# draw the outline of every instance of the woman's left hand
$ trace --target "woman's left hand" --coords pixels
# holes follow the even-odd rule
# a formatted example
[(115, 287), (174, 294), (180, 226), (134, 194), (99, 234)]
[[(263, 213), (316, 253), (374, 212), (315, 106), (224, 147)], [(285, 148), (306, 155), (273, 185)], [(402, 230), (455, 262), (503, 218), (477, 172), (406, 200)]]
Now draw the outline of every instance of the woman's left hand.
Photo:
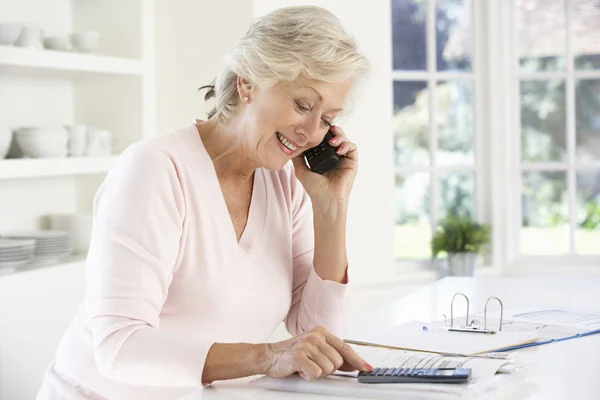
[(310, 197), (313, 205), (318, 205), (326, 209), (333, 203), (347, 203), (354, 181), (357, 172), (358, 162), (358, 157), (357, 146), (346, 137), (343, 130), (338, 126), (333, 126), (329, 129), (334, 136), (329, 142), (330, 145), (336, 148), (336, 153), (340, 156), (340, 160), (336, 166), (322, 175), (312, 172), (306, 164), (305, 159), (303, 154), (293, 159), (296, 177), (300, 181)]

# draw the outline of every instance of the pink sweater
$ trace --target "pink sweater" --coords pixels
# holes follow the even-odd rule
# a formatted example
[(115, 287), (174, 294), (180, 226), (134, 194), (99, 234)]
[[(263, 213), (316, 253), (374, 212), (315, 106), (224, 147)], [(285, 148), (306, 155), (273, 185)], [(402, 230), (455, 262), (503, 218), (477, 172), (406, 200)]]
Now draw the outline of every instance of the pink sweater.
[(56, 398), (58, 394), (77, 399), (161, 399), (176, 398), (200, 387), (205, 359), (212, 343), (257, 342), (265, 342), (283, 320), (293, 336), (320, 325), (341, 336), (346, 328), (348, 285), (322, 280), (313, 269), (313, 237), (312, 210), (309, 198), (294, 174), (291, 163), (277, 173), (258, 168), (255, 174), (253, 194), (246, 227), (238, 243), (212, 162), (193, 123), (157, 137), (136, 143), (123, 152), (98, 191), (94, 204), (94, 225), (91, 244), (86, 264), (87, 292), (79, 313), (69, 327), (58, 348), (55, 361), (49, 367), (38, 399)]

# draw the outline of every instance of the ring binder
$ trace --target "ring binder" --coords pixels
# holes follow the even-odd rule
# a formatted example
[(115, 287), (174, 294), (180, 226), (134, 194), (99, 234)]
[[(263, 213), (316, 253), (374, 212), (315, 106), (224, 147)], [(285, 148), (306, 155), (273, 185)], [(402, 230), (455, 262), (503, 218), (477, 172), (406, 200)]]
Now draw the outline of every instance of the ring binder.
[[(451, 318), (450, 319), (450, 328), (454, 331), (480, 333), (495, 333), (497, 332), (487, 328), (487, 307), (490, 300), (496, 300), (500, 305), (500, 321), (498, 331), (502, 331), (502, 325), (504, 309), (502, 301), (497, 296), (490, 296), (485, 303), (484, 312), (484, 328), (480, 330), (480, 325), (479, 321), (474, 319), (469, 324), (469, 316), (470, 302), (468, 296), (461, 292), (456, 292), (452, 298), (450, 309)], [(457, 296), (461, 296), (465, 298), (466, 302), (466, 310), (465, 325), (456, 327), (454, 327), (454, 302)], [(445, 325), (448, 326), (447, 316), (444, 314)]]

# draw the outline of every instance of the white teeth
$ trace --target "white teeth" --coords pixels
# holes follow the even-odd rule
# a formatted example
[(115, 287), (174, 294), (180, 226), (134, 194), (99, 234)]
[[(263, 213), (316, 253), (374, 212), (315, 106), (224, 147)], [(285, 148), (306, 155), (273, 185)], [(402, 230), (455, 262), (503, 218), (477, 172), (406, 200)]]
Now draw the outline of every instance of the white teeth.
[(281, 134), (277, 132), (277, 136), (280, 142), (287, 148), (292, 151), (294, 151), (298, 148), (294, 145)]

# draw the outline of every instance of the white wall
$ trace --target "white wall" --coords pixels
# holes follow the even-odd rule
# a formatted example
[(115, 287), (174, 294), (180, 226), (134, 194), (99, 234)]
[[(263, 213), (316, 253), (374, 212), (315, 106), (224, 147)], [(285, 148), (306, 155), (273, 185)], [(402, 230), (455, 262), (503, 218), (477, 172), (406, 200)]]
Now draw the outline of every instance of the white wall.
[(358, 283), (373, 282), (384, 282), (394, 279), (393, 258), (393, 164), (392, 151), (393, 147), (391, 122), (392, 108), (391, 47), (391, 7), (388, 0), (373, 1), (323, 0), (254, 0), (254, 15), (259, 16), (281, 7), (296, 5), (315, 5), (324, 7), (336, 14), (356, 39), (361, 49), (370, 61), (372, 70), (364, 91), (354, 102), (352, 108), (353, 114), (342, 124), (348, 136), (359, 146), (360, 163), (358, 176), (352, 193), (348, 229), (348, 250), (353, 281)]
[(157, 25), (156, 38), (157, 118), (158, 131), (162, 131), (191, 122), (195, 118), (204, 118), (211, 107), (203, 101), (204, 92), (196, 91), (201, 86), (209, 83), (215, 78), (223, 58), (248, 28), (252, 19), (252, 0), (205, 1), (191, 0), (178, 0), (176, 1), (156, 1)]

